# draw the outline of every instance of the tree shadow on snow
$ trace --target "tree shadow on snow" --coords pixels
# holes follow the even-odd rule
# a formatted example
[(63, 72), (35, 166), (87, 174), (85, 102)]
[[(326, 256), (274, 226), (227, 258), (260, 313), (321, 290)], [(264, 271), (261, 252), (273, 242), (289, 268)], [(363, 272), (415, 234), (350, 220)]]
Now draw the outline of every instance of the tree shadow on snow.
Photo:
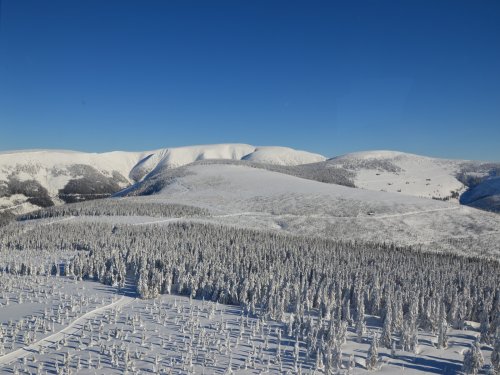
[(404, 363), (397, 363), (391, 362), (391, 365), (404, 367), (426, 372), (430, 373), (441, 374), (455, 374), (459, 372), (462, 366), (460, 361), (449, 360), (440, 358), (427, 356), (425, 357), (399, 356), (396, 358), (406, 362)]

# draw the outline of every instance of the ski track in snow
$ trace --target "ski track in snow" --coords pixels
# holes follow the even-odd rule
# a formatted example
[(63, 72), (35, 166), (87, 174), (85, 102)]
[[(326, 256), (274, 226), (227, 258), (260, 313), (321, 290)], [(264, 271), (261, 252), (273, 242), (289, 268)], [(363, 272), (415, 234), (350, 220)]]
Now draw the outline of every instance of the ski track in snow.
[[(223, 218), (243, 216), (266, 216), (273, 217), (271, 216), (288, 217), (310, 217), (320, 219), (324, 219), (339, 218), (331, 215), (307, 215), (285, 214), (274, 215), (270, 213), (262, 212), (254, 212), (248, 211), (246, 212), (242, 212), (218, 215), (197, 218), (185, 217), (168, 218), (166, 219), (135, 223), (132, 225), (150, 225), (173, 222), (186, 221), (196, 221), (213, 218)], [(393, 214), (366, 216), (355, 216), (352, 218), (382, 219), (398, 217), (422, 214), (435, 212), (456, 210), (460, 208), (460, 205), (455, 207), (449, 207), (434, 209), (414, 211)]]
[(71, 217), (67, 217), (57, 220), (46, 223), (41, 224), (43, 225), (51, 225), (57, 223), (59, 223), (63, 221), (66, 221), (74, 219), (74, 216), (69, 216)]
[[(46, 223), (42, 223), (39, 225), (43, 226), (46, 226), (62, 222), (71, 220), (75, 218), (74, 216), (69, 216), (71, 217), (65, 217), (61, 219), (55, 220)], [(30, 225), (32, 226), (27, 225), (26, 226), (24, 229), (24, 233), (35, 229), (36, 227), (36, 225)]]
[(374, 218), (381, 219), (388, 218), (405, 216), (423, 214), (421, 213), (426, 213), (437, 212), (442, 211), (455, 210), (460, 208), (460, 206), (455, 206), (457, 207), (449, 207), (434, 209), (415, 211), (403, 213), (393, 214), (375, 216), (371, 216)]
[(107, 305), (99, 307), (82, 315), (67, 326), (59, 331), (30, 345), (16, 350), (0, 357), (0, 365), (6, 365), (14, 361), (25, 357), (34, 352), (39, 352), (40, 347), (49, 348), (54, 345), (59, 341), (64, 338), (65, 335), (73, 335), (83, 328), (83, 326), (86, 321), (103, 312), (110, 309), (123, 307), (135, 300), (135, 298), (123, 296), (121, 298)]

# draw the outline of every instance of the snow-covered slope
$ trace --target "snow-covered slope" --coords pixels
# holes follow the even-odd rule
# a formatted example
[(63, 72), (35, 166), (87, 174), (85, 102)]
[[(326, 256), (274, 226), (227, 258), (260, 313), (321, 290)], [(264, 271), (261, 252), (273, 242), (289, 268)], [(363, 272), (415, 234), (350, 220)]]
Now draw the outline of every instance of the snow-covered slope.
[(286, 166), (306, 164), (324, 161), (326, 159), (324, 156), (303, 151), (299, 151), (284, 147), (258, 147), (251, 153), (241, 159), (261, 163), (280, 165), (288, 165)]
[(451, 196), (453, 191), (460, 193), (467, 189), (465, 185), (456, 178), (462, 161), (438, 159), (411, 154), (391, 151), (374, 151), (353, 153), (334, 158), (329, 161), (331, 165), (344, 168), (353, 171), (355, 175), (354, 182), (356, 186), (366, 189), (401, 193), (416, 196), (430, 198), (434, 197), (443, 199)]
[(140, 180), (157, 168), (176, 168), (196, 161), (209, 159), (248, 160), (288, 166), (326, 160), (323, 156), (283, 147), (259, 147), (243, 144), (219, 144), (160, 149), (155, 151), (127, 152), (89, 153), (70, 151), (44, 150), (17, 151), (0, 153), (0, 210), (5, 211), (14, 208), (17, 213), (29, 211), (38, 207), (61, 203), (108, 196), (129, 185)]
[[(152, 151), (130, 152), (87, 153), (70, 151), (44, 150), (6, 152), (0, 153), (0, 213), (13, 209), (16, 214), (51, 205), (109, 196), (126, 187), (146, 179), (160, 183), (152, 186), (151, 193), (162, 186), (162, 172), (197, 162), (214, 159), (264, 167), (279, 172), (324, 182), (335, 183), (371, 190), (391, 192), (419, 197), (448, 200), (458, 204), (461, 194), (500, 174), (500, 164), (440, 159), (392, 151), (374, 151), (353, 153), (327, 160), (321, 155), (284, 147), (258, 147), (246, 144), (215, 144), (161, 149)], [(495, 210), (500, 192), (499, 184), (487, 183), (488, 188), (481, 188), (481, 202), (472, 203), (478, 193), (470, 194), (460, 202), (485, 209)]]
[(500, 167), (500, 163), (487, 163), (474, 161), (441, 159), (393, 151), (369, 151), (348, 154), (330, 159), (325, 163), (331, 167), (342, 168), (354, 173), (353, 181), (356, 186), (365, 189), (400, 193), (414, 196), (444, 200), (449, 200), (458, 204), (460, 195), (464, 193), (471, 185), (470, 181), (471, 177), (482, 180), (495, 173)]
[[(157, 202), (179, 203), (208, 209), (212, 214), (211, 220), (225, 224), (288, 231), (292, 233), (347, 239), (356, 239), (404, 244), (419, 244), (430, 250), (451, 250), (479, 254), (483, 253), (494, 254), (500, 251), (498, 244), (500, 237), (500, 216), (451, 203), (399, 194), (352, 188), (305, 179), (266, 170), (239, 165), (206, 164), (202, 165), (192, 164), (181, 169), (166, 171), (149, 176), (131, 194), (150, 194), (136, 198), (125, 198)], [(473, 240), (474, 247), (467, 242), (450, 245), (451, 240)], [(157, 180), (164, 180), (162, 185)]]

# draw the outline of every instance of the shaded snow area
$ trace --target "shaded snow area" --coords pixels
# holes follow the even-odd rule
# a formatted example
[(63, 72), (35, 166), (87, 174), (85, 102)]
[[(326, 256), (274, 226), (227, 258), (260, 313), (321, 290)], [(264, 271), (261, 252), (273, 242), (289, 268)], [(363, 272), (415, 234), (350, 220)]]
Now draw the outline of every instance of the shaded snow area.
[[(258, 374), (262, 373), (285, 374), (323, 374), (326, 366), (308, 358), (306, 343), (289, 335), (289, 324), (270, 321), (250, 316), (238, 307), (168, 295), (151, 300), (142, 300), (114, 293), (113, 289), (94, 282), (72, 280), (65, 277), (42, 277), (31, 280), (21, 277), (1, 276), (2, 285), (8, 284), (8, 290), (2, 294), (0, 312), (3, 345), (0, 349), (0, 366), (2, 373), (37, 374), (71, 373), (76, 374), (121, 374), (125, 373), (184, 374)], [(436, 336), (420, 331), (418, 347), (412, 352), (380, 348), (375, 371), (390, 374), (409, 373), (455, 374), (461, 367), (463, 354), (472, 344), (479, 333), (474, 324), (467, 324), (466, 330), (450, 330), (447, 349), (436, 349)], [(366, 316), (366, 333), (360, 340), (353, 326), (346, 326), (345, 342), (342, 346), (340, 370), (356, 374), (366, 372), (365, 361), (373, 335), (381, 332), (381, 322), (377, 317)], [(484, 360), (489, 363), (491, 350), (484, 345)]]

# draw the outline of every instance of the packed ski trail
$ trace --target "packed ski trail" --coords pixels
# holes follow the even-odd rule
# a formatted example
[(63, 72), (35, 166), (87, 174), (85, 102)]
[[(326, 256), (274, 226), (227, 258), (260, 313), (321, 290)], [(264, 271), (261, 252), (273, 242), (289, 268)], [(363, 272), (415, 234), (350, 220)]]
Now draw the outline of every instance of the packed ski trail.
[[(184, 221), (196, 221), (205, 220), (211, 218), (223, 218), (243, 216), (265, 216), (296, 217), (302, 216), (320, 219), (327, 219), (336, 218), (336, 216), (330, 215), (307, 215), (285, 214), (274, 215), (270, 213), (262, 212), (255, 212), (248, 211), (242, 212), (225, 214), (209, 216), (205, 218), (178, 217), (135, 223), (132, 225), (149, 225), (169, 223)], [(444, 211), (458, 210), (460, 206), (455, 207), (448, 207), (435, 209), (423, 210), (383, 215), (369, 215), (362, 218), (377, 219), (392, 218), (406, 216), (423, 214)]]
[(126, 296), (122, 296), (121, 298), (107, 305), (99, 307), (82, 315), (67, 326), (59, 331), (30, 345), (16, 350), (0, 357), (0, 366), (8, 364), (25, 357), (36, 352), (38, 354), (40, 347), (49, 348), (54, 345), (59, 341), (64, 338), (65, 335), (74, 335), (80, 330), (81, 330), (85, 322), (97, 315), (102, 313), (107, 310), (112, 309), (120, 309), (135, 300), (134, 298)]
[(375, 215), (371, 217), (379, 219), (397, 217), (415, 215), (427, 213), (456, 210), (460, 208), (460, 206), (455, 206), (457, 207), (448, 207), (436, 209), (422, 210), (402, 213), (383, 215)]

